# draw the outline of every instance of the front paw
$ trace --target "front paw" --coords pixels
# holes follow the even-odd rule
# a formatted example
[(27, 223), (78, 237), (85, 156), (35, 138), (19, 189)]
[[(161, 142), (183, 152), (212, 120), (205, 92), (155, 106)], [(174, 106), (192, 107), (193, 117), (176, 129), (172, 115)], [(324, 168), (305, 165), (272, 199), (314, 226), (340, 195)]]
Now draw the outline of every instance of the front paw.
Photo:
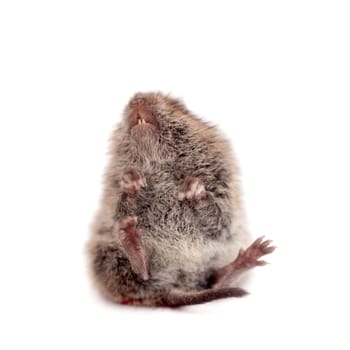
[(180, 186), (178, 197), (179, 201), (183, 201), (184, 199), (198, 201), (206, 197), (206, 192), (204, 184), (199, 178), (187, 176), (185, 179), (184, 183)]
[(124, 172), (124, 173), (120, 182), (120, 185), (123, 191), (124, 192), (130, 194), (136, 194), (141, 188), (146, 186), (147, 185), (146, 180), (142, 173), (141, 173), (135, 169), (129, 169)]

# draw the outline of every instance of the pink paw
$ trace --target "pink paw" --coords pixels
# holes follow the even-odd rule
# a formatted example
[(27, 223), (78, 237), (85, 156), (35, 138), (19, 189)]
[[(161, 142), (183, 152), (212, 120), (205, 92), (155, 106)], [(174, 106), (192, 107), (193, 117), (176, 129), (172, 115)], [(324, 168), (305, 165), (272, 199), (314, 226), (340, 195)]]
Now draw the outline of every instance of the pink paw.
[(147, 185), (145, 177), (138, 171), (134, 169), (128, 169), (124, 173), (120, 182), (121, 187), (124, 192), (131, 194), (136, 194), (141, 188), (146, 186)]
[(188, 176), (180, 187), (178, 198), (181, 202), (185, 199), (189, 200), (193, 200), (197, 201), (202, 199), (206, 197), (206, 192), (204, 184), (201, 180), (195, 177), (192, 177)]
[(273, 242), (269, 240), (264, 241), (264, 237), (260, 237), (255, 241), (246, 249), (241, 249), (237, 258), (235, 261), (236, 267), (241, 268), (245, 268), (249, 269), (258, 266), (263, 266), (267, 264), (265, 261), (258, 259), (265, 255), (271, 253), (277, 248), (269, 245)]

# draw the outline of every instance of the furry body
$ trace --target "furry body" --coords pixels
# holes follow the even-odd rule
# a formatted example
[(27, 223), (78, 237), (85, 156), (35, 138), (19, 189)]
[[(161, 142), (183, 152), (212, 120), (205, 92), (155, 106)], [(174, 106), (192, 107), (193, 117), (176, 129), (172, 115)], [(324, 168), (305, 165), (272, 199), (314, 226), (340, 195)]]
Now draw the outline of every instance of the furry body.
[[(115, 301), (121, 303), (129, 302), (144, 305), (172, 305), (169, 295), (187, 295), (187, 300), (208, 301), (214, 297), (191, 299), (191, 295), (203, 295), (212, 287), (216, 271), (231, 263), (237, 256), (241, 248), (247, 248), (250, 238), (246, 229), (238, 179), (238, 171), (229, 144), (215, 127), (209, 125), (194, 115), (178, 100), (160, 93), (139, 93), (132, 98), (126, 108), (122, 122), (118, 125), (111, 138), (110, 161), (105, 174), (102, 201), (94, 223), (89, 249), (92, 274), (98, 288)], [(221, 297), (244, 294), (242, 290), (233, 288), (220, 293)], [(122, 224), (124, 219), (134, 220), (135, 224)], [(226, 288), (236, 286), (239, 280), (235, 279)], [(136, 256), (134, 266), (129, 255)], [(132, 180), (130, 186), (124, 178)], [(182, 305), (180, 301), (172, 303)]]

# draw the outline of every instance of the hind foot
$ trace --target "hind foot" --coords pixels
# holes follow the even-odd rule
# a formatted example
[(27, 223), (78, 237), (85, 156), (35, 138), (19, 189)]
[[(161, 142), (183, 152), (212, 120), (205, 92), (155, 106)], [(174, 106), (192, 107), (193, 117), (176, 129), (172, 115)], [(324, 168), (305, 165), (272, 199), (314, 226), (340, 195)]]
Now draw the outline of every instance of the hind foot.
[(145, 250), (141, 237), (141, 231), (136, 228), (137, 222), (137, 217), (131, 216), (120, 221), (119, 228), (119, 236), (122, 248), (123, 248), (130, 262), (132, 268), (134, 272), (138, 274), (143, 280), (149, 280), (148, 263), (148, 257)]
[(217, 271), (214, 277), (214, 281), (213, 288), (221, 288), (229, 286), (233, 282), (245, 272), (254, 267), (259, 266), (263, 266), (267, 264), (264, 260), (258, 260), (264, 255), (272, 253), (276, 247), (269, 245), (273, 242), (269, 240), (264, 241), (264, 237), (260, 237), (254, 242), (246, 249), (241, 249), (237, 257), (233, 262)]

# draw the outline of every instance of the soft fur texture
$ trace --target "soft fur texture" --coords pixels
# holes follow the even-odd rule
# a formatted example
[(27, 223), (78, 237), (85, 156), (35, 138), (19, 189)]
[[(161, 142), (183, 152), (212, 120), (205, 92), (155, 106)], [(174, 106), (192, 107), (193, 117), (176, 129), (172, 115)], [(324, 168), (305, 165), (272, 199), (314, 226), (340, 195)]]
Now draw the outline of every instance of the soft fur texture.
[[(105, 294), (117, 302), (124, 303), (130, 301), (135, 304), (150, 305), (166, 304), (165, 297), (171, 293), (201, 293), (209, 288), (215, 271), (233, 261), (242, 247), (247, 247), (250, 238), (246, 229), (240, 191), (238, 170), (229, 144), (216, 128), (204, 122), (193, 114), (178, 100), (160, 93), (138, 93), (130, 101), (126, 108), (121, 122), (113, 133), (111, 138), (110, 159), (104, 178), (104, 190), (100, 207), (94, 223), (89, 248), (92, 274), (97, 286)], [(119, 229), (120, 221), (129, 216), (136, 216), (138, 221), (137, 226), (140, 230), (143, 244), (148, 256), (149, 280), (143, 279), (133, 270), (120, 242)], [(129, 169), (137, 169), (144, 177), (147, 184), (138, 191), (135, 204), (127, 201), (121, 187), (122, 175)], [(184, 200), (178, 194), (187, 176), (200, 179), (205, 188), (206, 198), (196, 201)], [(150, 114), (151, 124), (130, 127), (130, 116), (139, 105)]]

